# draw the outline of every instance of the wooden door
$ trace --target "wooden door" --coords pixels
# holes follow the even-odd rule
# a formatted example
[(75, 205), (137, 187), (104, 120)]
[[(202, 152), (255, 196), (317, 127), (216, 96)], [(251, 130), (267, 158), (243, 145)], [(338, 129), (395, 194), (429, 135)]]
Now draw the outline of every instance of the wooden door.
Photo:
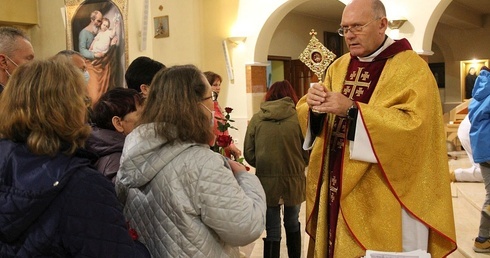
[(318, 82), (318, 77), (302, 62), (298, 59), (292, 61), (290, 57), (276, 56), (268, 56), (268, 60), (282, 61), (284, 64), (284, 79), (289, 81), (292, 85), (299, 99), (300, 98), (307, 93), (309, 86), (311, 82)]
[(268, 61), (281, 61), (283, 64), (283, 68), (284, 80), (288, 80), (291, 84), (292, 82), (292, 76), (291, 67), (292, 67), (291, 63), (291, 59), (290, 57), (282, 56), (273, 56), (269, 55), (268, 57)]
[(318, 82), (318, 77), (302, 62), (298, 59), (294, 60), (292, 60), (292, 84), (295, 89), (297, 96), (300, 98), (306, 94), (310, 85), (310, 83), (314, 82)]

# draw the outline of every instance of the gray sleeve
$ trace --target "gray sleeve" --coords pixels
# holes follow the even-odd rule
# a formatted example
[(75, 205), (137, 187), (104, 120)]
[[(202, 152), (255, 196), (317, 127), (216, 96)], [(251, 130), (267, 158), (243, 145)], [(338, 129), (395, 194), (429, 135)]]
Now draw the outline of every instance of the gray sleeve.
[(220, 162), (213, 158), (208, 160), (203, 168), (202, 176), (200, 177), (198, 190), (199, 198), (199, 206), (201, 210), (201, 218), (204, 223), (218, 234), (221, 240), (233, 246), (243, 246), (253, 242), (262, 234), (265, 229), (266, 199), (265, 194), (260, 182), (256, 176), (247, 172), (239, 172), (235, 177), (232, 171)]

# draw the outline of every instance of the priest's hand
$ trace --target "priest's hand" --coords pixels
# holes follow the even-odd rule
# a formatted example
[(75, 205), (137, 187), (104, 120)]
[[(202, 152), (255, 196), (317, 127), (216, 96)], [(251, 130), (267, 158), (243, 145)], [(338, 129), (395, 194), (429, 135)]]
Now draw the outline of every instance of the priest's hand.
[(332, 92), (325, 88), (322, 84), (318, 83), (314, 83), (308, 90), (306, 101), (310, 108), (315, 113), (325, 113), (336, 114), (334, 115), (345, 117), (347, 113), (347, 111), (354, 103), (353, 101), (344, 95), (339, 92)]
[(354, 103), (354, 101), (350, 99), (341, 93), (339, 92), (326, 92), (326, 95), (325, 100), (321, 105), (316, 107), (316, 109), (320, 112), (324, 112), (337, 115), (338, 116), (344, 117), (347, 115), (347, 111)]
[(327, 90), (322, 84), (318, 83), (313, 83), (308, 90), (307, 96), (306, 97), (306, 101), (309, 107), (315, 112), (322, 112), (317, 108), (320, 108), (320, 105), (326, 100), (327, 94)]

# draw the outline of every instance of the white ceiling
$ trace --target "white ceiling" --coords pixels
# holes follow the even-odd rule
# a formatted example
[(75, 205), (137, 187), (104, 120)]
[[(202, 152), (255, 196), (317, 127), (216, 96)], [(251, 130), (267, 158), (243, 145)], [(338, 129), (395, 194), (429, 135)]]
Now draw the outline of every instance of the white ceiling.
[[(464, 29), (481, 28), (486, 20), (486, 19), (490, 19), (490, 0), (453, 0), (449, 6), (446, 9), (439, 21), (441, 23), (460, 29)], [(310, 0), (295, 8), (293, 11), (298, 13), (323, 19), (339, 21), (340, 22), (344, 4), (337, 0)]]

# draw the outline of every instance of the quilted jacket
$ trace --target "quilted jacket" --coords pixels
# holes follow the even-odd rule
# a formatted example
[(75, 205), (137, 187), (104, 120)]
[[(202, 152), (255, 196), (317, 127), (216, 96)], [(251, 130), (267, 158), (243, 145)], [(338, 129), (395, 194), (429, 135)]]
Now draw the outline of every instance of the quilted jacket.
[(244, 171), (233, 175), (225, 158), (219, 154), (210, 150), (208, 145), (192, 143), (177, 143), (170, 145), (163, 139), (156, 137), (153, 128), (153, 124), (145, 124), (138, 127), (126, 137), (125, 143), (116, 182), (116, 191), (121, 199), (126, 201), (124, 211), (133, 228), (138, 231), (141, 241), (145, 243), (153, 257), (239, 257), (238, 247), (255, 241), (262, 233), (265, 227), (265, 215), (266, 209), (265, 194), (257, 177)]
[(137, 244), (130, 238), (122, 210), (122, 205), (118, 202), (112, 183), (95, 170), (89, 167), (90, 161), (86, 158), (88, 154), (81, 151), (71, 157), (60, 153), (54, 157), (34, 155), (27, 148), (25, 144), (16, 143), (3, 139), (0, 143), (0, 257), (119, 257), (149, 257), (149, 253), (141, 243)]

